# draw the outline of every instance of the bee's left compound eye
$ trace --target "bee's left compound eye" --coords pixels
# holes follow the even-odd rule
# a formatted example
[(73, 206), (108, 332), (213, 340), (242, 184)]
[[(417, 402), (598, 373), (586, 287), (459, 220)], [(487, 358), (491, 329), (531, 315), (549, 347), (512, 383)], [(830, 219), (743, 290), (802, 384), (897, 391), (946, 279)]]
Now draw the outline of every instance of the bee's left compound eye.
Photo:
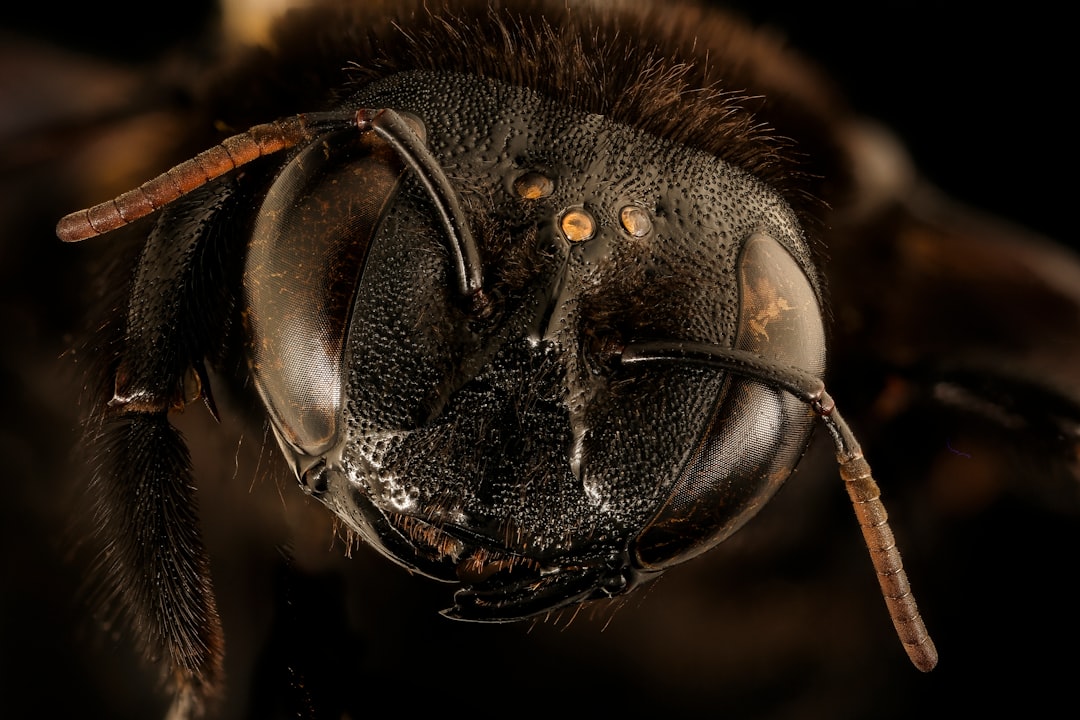
[[(741, 527), (776, 492), (797, 464), (815, 416), (805, 403), (775, 386), (744, 376), (732, 375), (724, 400), (717, 406), (707, 432), (674, 487), (670, 497), (638, 539), (637, 552), (642, 566), (657, 569), (684, 561), (711, 548)], [(825, 343), (822, 316), (814, 291), (803, 271), (782, 245), (765, 233), (755, 233), (746, 241), (738, 261), (739, 318), (734, 347), (762, 359), (820, 376), (824, 369)]]

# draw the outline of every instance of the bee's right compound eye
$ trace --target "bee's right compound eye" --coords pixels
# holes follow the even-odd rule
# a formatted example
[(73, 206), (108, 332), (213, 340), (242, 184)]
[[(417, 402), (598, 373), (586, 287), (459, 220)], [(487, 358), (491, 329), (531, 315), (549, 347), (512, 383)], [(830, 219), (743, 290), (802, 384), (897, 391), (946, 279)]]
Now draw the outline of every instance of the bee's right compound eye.
[(267, 193), (256, 218), (244, 275), (245, 319), (253, 377), (280, 440), (310, 456), (318, 456), (336, 443), (342, 400), (342, 360), (353, 294), (381, 216), (397, 191), (404, 164), (388, 146), (372, 133), (360, 133), (349, 127), (316, 139), (297, 153), (280, 171)]

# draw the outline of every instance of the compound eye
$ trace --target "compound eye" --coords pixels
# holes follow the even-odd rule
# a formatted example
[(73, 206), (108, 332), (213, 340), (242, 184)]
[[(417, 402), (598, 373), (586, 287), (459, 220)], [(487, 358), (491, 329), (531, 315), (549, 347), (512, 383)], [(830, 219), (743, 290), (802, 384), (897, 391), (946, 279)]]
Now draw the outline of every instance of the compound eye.
[(353, 298), (372, 239), (384, 211), (395, 192), (404, 168), (393, 151), (373, 134), (347, 130), (318, 138), (288, 162), (272, 183), (256, 219), (245, 268), (245, 322), (252, 375), (279, 439), (307, 455), (320, 455), (336, 443), (342, 400), (343, 352)]
[[(637, 549), (640, 565), (657, 570), (689, 559), (715, 546), (742, 526), (771, 498), (794, 468), (809, 439), (814, 416), (806, 404), (785, 391), (749, 377), (732, 373), (726, 391), (718, 399), (707, 431), (662, 508), (639, 537)], [(765, 360), (788, 365), (818, 376), (824, 372), (825, 345), (823, 321), (816, 295), (804, 271), (782, 245), (766, 234), (755, 234), (747, 240), (738, 261), (739, 317), (735, 348), (751, 352)]]
[(754, 352), (770, 360), (784, 363), (819, 376), (824, 371), (824, 332), (822, 316), (816, 296), (804, 272), (782, 245), (768, 235), (756, 233), (746, 241), (739, 263), (740, 316), (736, 348)]

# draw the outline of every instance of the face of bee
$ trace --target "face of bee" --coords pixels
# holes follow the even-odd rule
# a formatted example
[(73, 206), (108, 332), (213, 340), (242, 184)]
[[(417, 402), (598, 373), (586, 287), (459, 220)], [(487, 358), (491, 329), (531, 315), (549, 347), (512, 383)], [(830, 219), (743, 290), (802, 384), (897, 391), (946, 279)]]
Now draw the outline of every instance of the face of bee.
[[(245, 280), (251, 367), (280, 444), (302, 483), (360, 535), (399, 563), (442, 580), (469, 583), (460, 600), (484, 595), (476, 609), (455, 611), (475, 619), (510, 619), (628, 590), (674, 562), (694, 556), (728, 536), (774, 493), (794, 465), (808, 439), (810, 416), (803, 402), (759, 382), (700, 367), (617, 369), (604, 353), (632, 342), (685, 340), (734, 347), (820, 375), (825, 357), (821, 313), (802, 232), (786, 203), (759, 181), (718, 159), (592, 114), (581, 113), (522, 88), (463, 74), (420, 71), (393, 76), (361, 91), (348, 105), (396, 109), (422, 136), (477, 238), (485, 293), (497, 300), (481, 323), (462, 306), (442, 224), (423, 185), (353, 129), (317, 139), (292, 158), (273, 181), (255, 223)], [(372, 203), (356, 203), (375, 187), (386, 188)]]

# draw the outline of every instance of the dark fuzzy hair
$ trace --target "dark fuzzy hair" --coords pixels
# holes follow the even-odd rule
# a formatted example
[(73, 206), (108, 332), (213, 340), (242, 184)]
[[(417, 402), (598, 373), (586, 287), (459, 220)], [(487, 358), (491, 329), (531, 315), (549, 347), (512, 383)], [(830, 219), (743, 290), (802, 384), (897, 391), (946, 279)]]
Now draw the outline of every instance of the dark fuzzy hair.
[(277, 24), (271, 47), (246, 54), (215, 86), (217, 120), (237, 129), (275, 117), (331, 106), (357, 86), (404, 70), (423, 69), (467, 72), (527, 87), (576, 109), (604, 115), (650, 133), (711, 153), (753, 174), (784, 195), (811, 232), (820, 225), (825, 204), (834, 204), (848, 188), (846, 163), (833, 129), (845, 110), (824, 78), (772, 33), (754, 29), (740, 19), (690, 2), (568, 2), (564, 0), (415, 0), (394, 3), (335, 0), (287, 15)]

